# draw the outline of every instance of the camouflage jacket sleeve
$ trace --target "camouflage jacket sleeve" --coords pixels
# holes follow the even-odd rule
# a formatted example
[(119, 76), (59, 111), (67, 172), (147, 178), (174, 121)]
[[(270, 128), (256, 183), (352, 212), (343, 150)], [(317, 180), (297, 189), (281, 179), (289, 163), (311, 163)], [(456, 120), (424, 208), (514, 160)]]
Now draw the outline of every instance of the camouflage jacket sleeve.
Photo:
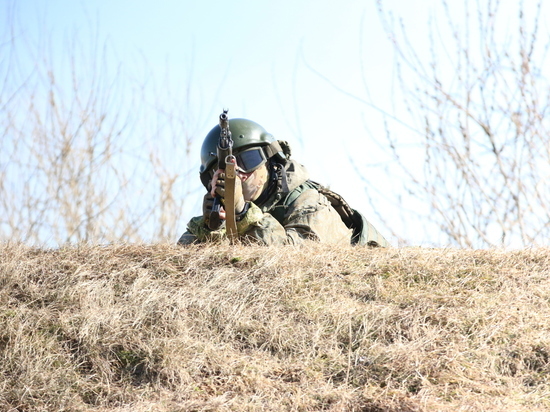
[[(262, 212), (260, 208), (252, 203), (248, 211), (241, 221), (236, 223), (240, 238), (267, 245), (299, 244), (307, 239), (328, 243), (332, 243), (346, 245), (350, 245), (351, 231), (345, 226), (336, 210), (330, 204), (327, 198), (314, 189), (309, 189), (300, 194), (286, 209), (281, 221), (276, 220), (271, 214)], [(189, 222), (187, 231), (180, 239), (179, 243), (186, 244), (195, 242), (218, 241), (225, 237), (225, 226), (216, 231), (211, 231), (205, 227), (203, 217), (196, 217)]]

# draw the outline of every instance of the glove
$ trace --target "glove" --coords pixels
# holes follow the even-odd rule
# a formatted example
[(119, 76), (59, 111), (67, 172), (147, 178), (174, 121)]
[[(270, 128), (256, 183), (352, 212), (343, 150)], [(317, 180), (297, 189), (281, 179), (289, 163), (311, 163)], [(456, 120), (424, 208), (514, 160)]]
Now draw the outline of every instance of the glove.
[[(215, 172), (211, 184), (213, 189), (209, 192), (211, 196), (219, 195), (223, 200), (225, 197), (225, 173), (221, 168)], [(241, 179), (237, 176), (235, 180), (235, 194), (234, 198), (235, 212), (236, 214), (240, 214), (245, 208), (246, 204), (245, 200), (243, 196), (242, 184)]]

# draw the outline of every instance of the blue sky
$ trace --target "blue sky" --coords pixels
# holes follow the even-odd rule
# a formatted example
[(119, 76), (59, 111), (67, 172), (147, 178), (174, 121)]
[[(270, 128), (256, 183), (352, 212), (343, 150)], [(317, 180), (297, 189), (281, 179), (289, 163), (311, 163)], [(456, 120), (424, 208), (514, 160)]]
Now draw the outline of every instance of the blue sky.
[[(313, 179), (328, 185), (341, 194), (355, 207), (365, 213), (382, 232), (389, 232), (376, 218), (366, 197), (360, 177), (383, 181), (380, 170), (368, 166), (387, 161), (367, 138), (384, 134), (383, 115), (371, 105), (393, 114), (392, 99), (396, 98), (393, 50), (381, 24), (375, 0), (343, 0), (336, 2), (282, 0), (275, 2), (244, 0), (237, 1), (115, 0), (82, 1), (74, 0), (16, 0), (22, 24), (30, 32), (42, 36), (46, 33), (61, 44), (76, 33), (82, 38), (106, 40), (114, 51), (111, 58), (137, 70), (145, 64), (150, 81), (160, 84), (169, 76), (175, 94), (189, 89), (190, 114), (196, 123), (196, 135), (193, 140), (197, 163), (182, 164), (182, 170), (197, 169), (200, 145), (204, 136), (216, 124), (221, 108), (228, 108), (230, 117), (244, 117), (258, 122), (276, 137), (291, 142), (296, 158), (310, 169)], [(403, 19), (413, 37), (410, 42), (425, 42), (428, 19), (440, 14), (439, 0), (385, 0), (385, 8)], [(410, 235), (415, 232), (414, 225), (396, 221), (394, 231), (409, 232), (408, 237), (419, 244), (423, 240)], [(199, 196), (189, 213), (199, 214)], [(401, 140), (407, 142), (407, 129), (402, 129)], [(397, 112), (397, 116), (406, 121), (406, 114)], [(196, 187), (201, 190), (197, 172)]]

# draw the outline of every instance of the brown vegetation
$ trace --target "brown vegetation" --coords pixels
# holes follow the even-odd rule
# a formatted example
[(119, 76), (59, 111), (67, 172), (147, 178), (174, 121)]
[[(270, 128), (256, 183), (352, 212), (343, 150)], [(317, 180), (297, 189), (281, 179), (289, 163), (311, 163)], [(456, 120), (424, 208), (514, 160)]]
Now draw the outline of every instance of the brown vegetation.
[(120, 411), (292, 410), (373, 411), (530, 411), (550, 409), (550, 255), (546, 249), (507, 252), (420, 248), (376, 250), (361, 247), (340, 249), (316, 244), (301, 247), (270, 248), (216, 245), (183, 248), (169, 245), (70, 246), (51, 251), (10, 244), (0, 246), (0, 409), (16, 411), (87, 410)]

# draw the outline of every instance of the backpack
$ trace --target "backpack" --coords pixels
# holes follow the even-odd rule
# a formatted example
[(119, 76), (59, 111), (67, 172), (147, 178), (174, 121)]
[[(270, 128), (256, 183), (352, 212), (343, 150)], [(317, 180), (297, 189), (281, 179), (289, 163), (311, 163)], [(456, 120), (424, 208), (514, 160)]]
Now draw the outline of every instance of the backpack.
[(355, 209), (351, 208), (342, 196), (318, 183), (311, 180), (307, 180), (279, 201), (269, 212), (281, 223), (290, 205), (305, 191), (311, 189), (315, 189), (329, 200), (332, 206), (338, 213), (344, 224), (353, 231), (350, 243), (354, 245), (365, 245), (373, 247), (385, 247), (390, 246), (388, 242), (360, 212)]

